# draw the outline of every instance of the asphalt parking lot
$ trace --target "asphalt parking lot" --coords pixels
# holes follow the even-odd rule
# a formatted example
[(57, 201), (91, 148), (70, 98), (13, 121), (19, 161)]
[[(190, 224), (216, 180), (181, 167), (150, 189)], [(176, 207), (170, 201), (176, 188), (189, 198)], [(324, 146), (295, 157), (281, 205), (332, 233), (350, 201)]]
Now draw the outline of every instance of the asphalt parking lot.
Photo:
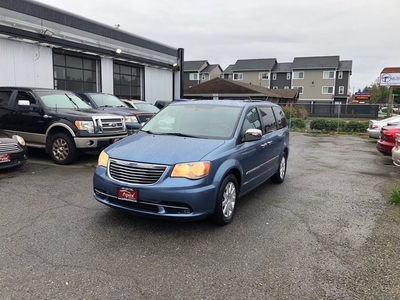
[(1, 230), (0, 299), (257, 299), (400, 299), (400, 206), (389, 205), (388, 196), (393, 188), (400, 185), (400, 169), (392, 165), (390, 157), (384, 157), (376, 150), (374, 141), (348, 136), (323, 136), (304, 133), (292, 133), (287, 177), (283, 184), (277, 185), (268, 182), (239, 201), (235, 220), (226, 227), (217, 227), (206, 220), (184, 223), (141, 218), (109, 208), (95, 201), (92, 196), (92, 175), (97, 156), (88, 154), (73, 166), (60, 166), (53, 164), (50, 158), (37, 151), (30, 152), (30, 160), (20, 170), (0, 171), (0, 190)]

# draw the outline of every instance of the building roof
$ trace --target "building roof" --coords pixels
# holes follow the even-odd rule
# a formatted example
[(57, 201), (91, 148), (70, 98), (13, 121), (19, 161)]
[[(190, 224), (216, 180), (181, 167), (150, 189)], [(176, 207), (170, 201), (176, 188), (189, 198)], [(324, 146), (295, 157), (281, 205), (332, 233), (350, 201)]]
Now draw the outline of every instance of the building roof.
[(232, 69), (234, 65), (235, 64), (231, 64), (222, 72), (225, 73), (232, 73)]
[(237, 61), (232, 68), (233, 73), (234, 72), (241, 71), (263, 71), (272, 70), (272, 69), (277, 62), (276, 58), (271, 58), (267, 59), (253, 59), (237, 60)]
[(284, 73), (291, 72), (292, 64), (293, 63), (278, 63), (273, 67), (272, 72), (280, 73), (280, 72)]
[(387, 67), (383, 69), (381, 73), (400, 73), (400, 67)]
[(221, 71), (222, 73), (222, 69), (219, 64), (212, 64), (214, 65), (209, 65), (200, 72), (203, 73), (209, 73), (213, 71), (214, 69), (219, 68)]
[(351, 60), (347, 60), (345, 61), (341, 61), (339, 62), (339, 66), (338, 70), (341, 71), (351, 71), (352, 69), (352, 62)]
[(298, 57), (294, 58), (292, 66), (292, 69), (325, 69), (330, 68), (337, 69), (339, 66), (339, 56), (321, 56), (317, 57)]
[(206, 60), (200, 60), (198, 61), (184, 61), (184, 71), (197, 71), (195, 72), (201, 71), (203, 66), (205, 65), (209, 65), (208, 61)]
[(241, 82), (233, 81), (220, 78), (215, 78), (195, 86), (189, 88), (184, 91), (184, 95), (190, 96), (191, 95), (208, 95), (217, 94), (221, 95), (226, 94), (242, 94), (245, 96), (250, 94), (252, 95), (257, 94), (264, 95), (273, 98), (281, 98), (292, 99), (298, 96), (298, 89), (279, 89), (271, 89), (260, 86), (245, 83)]

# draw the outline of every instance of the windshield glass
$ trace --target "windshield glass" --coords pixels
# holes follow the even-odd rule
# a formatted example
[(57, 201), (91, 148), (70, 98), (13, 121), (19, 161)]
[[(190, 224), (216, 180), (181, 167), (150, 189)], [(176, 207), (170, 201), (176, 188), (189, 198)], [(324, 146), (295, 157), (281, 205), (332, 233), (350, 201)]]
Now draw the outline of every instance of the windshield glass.
[(159, 110), (159, 108), (158, 108), (153, 105), (149, 103), (140, 103), (136, 102), (135, 105), (139, 110), (148, 111), (148, 112), (157, 113)]
[(91, 109), (91, 107), (80, 98), (76, 95), (69, 92), (62, 91), (58, 92), (50, 91), (52, 92), (44, 91), (38, 91), (37, 93), (40, 97), (46, 107), (51, 108), (58, 108), (81, 109)]
[(104, 94), (92, 94), (90, 95), (98, 107), (123, 107), (128, 108), (128, 106), (121, 100), (115, 96), (114, 95)]
[(168, 134), (189, 136), (205, 138), (217, 138), (226, 139), (231, 137), (234, 133), (242, 108), (239, 107), (208, 105), (170, 105), (163, 109), (151, 119), (143, 126), (142, 131), (146, 131), (155, 134)]

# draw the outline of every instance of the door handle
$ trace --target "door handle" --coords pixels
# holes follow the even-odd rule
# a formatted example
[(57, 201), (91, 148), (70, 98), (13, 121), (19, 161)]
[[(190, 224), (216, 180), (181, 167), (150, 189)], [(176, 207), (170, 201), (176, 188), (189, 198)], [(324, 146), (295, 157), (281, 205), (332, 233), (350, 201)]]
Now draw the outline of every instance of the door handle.
[(272, 141), (268, 141), (268, 142), (261, 144), (261, 148), (262, 146), (263, 148), (272, 144)]

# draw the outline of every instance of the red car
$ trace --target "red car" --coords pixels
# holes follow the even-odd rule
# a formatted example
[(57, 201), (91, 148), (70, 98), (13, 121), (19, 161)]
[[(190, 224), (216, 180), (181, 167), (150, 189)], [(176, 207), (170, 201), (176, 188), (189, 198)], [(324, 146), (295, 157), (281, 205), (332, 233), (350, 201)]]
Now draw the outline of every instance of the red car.
[(390, 156), (392, 155), (392, 148), (394, 147), (395, 143), (396, 135), (400, 133), (400, 126), (385, 126), (381, 128), (380, 137), (377, 143), (376, 147), (378, 151), (385, 155)]

